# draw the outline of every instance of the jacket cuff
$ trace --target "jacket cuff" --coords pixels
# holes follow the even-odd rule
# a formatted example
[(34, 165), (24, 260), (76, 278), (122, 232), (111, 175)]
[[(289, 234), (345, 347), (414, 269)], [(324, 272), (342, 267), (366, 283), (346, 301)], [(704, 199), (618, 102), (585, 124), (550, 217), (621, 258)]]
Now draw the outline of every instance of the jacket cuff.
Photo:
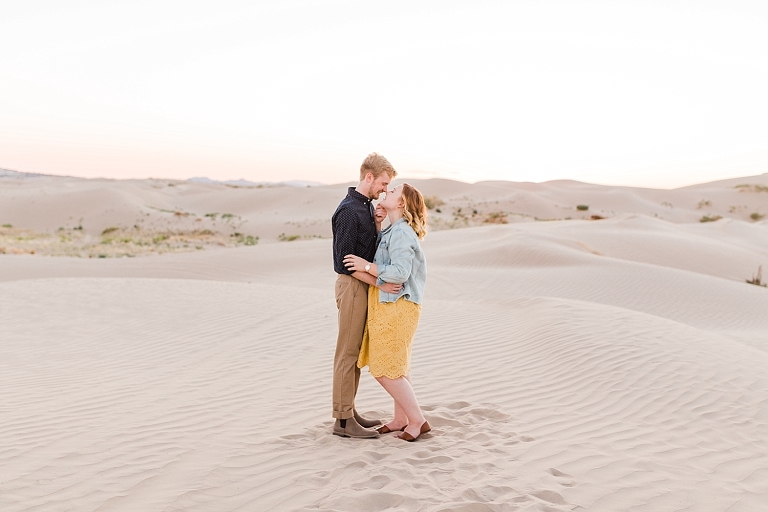
[(378, 265), (378, 275), (376, 279), (377, 286), (381, 286), (381, 285), (385, 284), (385, 281), (381, 277), (384, 272), (386, 268), (386, 265)]

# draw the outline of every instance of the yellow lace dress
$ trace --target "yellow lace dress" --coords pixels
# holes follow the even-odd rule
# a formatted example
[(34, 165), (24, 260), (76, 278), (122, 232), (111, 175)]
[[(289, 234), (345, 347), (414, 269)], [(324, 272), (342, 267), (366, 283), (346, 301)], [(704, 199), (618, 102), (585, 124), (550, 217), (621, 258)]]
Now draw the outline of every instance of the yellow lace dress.
[(420, 305), (409, 301), (402, 297), (395, 302), (379, 303), (379, 288), (370, 285), (368, 300), (368, 316), (362, 344), (357, 365), (361, 368), (368, 366), (371, 374), (375, 377), (386, 377), (394, 379), (407, 375), (410, 370), (410, 365), (412, 341), (418, 325), (421, 309)]

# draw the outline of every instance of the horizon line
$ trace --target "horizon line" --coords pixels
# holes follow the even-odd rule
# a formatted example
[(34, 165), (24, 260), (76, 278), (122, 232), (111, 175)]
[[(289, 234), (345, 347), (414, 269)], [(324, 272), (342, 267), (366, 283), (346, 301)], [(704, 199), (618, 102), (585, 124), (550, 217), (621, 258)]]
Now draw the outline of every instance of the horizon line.
[[(194, 176), (187, 178), (167, 178), (154, 176), (131, 178), (121, 178), (102, 176), (88, 177), (63, 174), (44, 173), (31, 171), (22, 171), (0, 167), (0, 178), (7, 177), (2, 175), (2, 171), (10, 172), (29, 177), (43, 177), (66, 178), (89, 180), (134, 181), (151, 180), (156, 180), (182, 182), (193, 182), (241, 186), (277, 185), (304, 184), (308, 187), (317, 187), (347, 185), (357, 180), (352, 180), (333, 183), (327, 183), (318, 181), (290, 179), (277, 181), (254, 181), (243, 178), (229, 179), (213, 179), (206, 176)], [(527, 184), (543, 184), (567, 181), (591, 185), (607, 187), (639, 188), (643, 189), (672, 190), (693, 186), (740, 179), (742, 177), (732, 177), (692, 183), (671, 188), (643, 186), (635, 185), (598, 183), (578, 180), (573, 178), (561, 178), (537, 182), (533, 181), (519, 181), (499, 179), (481, 180), (471, 182), (453, 178), (447, 178), (439, 176), (426, 177), (398, 177), (394, 179), (407, 179), (424, 181), (431, 180), (442, 180), (471, 185), (482, 183), (492, 183), (497, 182)], [(745, 175), (744, 178), (768, 176), (768, 172), (759, 174)], [(245, 182), (240, 185), (234, 185), (238, 182)]]

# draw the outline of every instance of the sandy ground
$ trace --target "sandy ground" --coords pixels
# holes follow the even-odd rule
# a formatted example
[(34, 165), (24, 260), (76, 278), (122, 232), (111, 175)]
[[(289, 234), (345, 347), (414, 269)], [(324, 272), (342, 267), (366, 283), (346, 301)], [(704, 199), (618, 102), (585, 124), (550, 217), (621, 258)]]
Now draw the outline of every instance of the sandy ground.
[[(423, 241), (430, 270), (422, 318), (413, 348), (413, 381), (434, 431), (413, 445), (386, 435), (377, 440), (349, 440), (330, 435), (331, 368), (336, 331), (328, 219), (346, 187), (242, 189), (209, 184), (32, 178), (0, 180), (0, 222), (43, 236), (78, 227), (98, 245), (106, 228), (130, 229), (144, 218), (145, 231), (208, 229), (226, 238), (234, 231), (260, 238), (254, 246), (175, 248), (162, 255), (95, 258), (0, 253), (0, 511), (234, 511), (419, 511), (765, 511), (768, 499), (768, 288), (747, 284), (762, 264), (768, 278), (768, 221), (750, 215), (768, 213), (767, 175), (667, 191), (603, 187), (572, 182), (467, 184), (434, 180), (415, 184), (444, 203), (434, 217), (444, 222)], [(357, 406), (369, 416), (389, 417), (391, 403), (365, 369)], [(493, 212), (506, 212), (507, 224), (499, 224)], [(698, 222), (704, 216), (723, 216), (715, 222)], [(300, 238), (281, 242), (280, 234)]]

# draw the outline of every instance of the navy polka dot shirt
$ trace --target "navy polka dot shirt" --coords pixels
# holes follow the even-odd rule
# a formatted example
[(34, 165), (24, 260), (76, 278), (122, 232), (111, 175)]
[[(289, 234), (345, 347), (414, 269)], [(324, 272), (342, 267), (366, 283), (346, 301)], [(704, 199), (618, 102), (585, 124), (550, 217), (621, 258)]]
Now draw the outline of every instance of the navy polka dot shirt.
[(332, 217), (334, 269), (336, 273), (349, 275), (353, 273), (344, 266), (343, 259), (348, 254), (353, 254), (371, 262), (375, 256), (377, 244), (377, 231), (373, 213), (374, 209), (370, 199), (356, 191), (354, 187), (349, 187), (347, 196), (339, 205)]

